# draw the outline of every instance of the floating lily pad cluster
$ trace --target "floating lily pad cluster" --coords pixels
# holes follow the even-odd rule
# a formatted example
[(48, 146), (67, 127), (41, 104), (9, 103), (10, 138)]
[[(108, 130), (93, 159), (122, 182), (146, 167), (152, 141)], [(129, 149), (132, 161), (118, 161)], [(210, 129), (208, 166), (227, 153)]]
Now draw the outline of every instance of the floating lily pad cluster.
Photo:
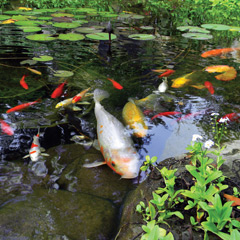
[(211, 35), (209, 30), (225, 31), (227, 30), (232, 31), (236, 31), (240, 32), (240, 27), (230, 26), (222, 24), (202, 24), (201, 27), (195, 26), (183, 26), (177, 27), (178, 30), (183, 31), (189, 31), (186, 33), (182, 34), (182, 36), (188, 38), (192, 39), (203, 40), (212, 39), (213, 36)]
[[(70, 8), (60, 9), (37, 9), (24, 8), (12, 11), (6, 11), (4, 15), (0, 15), (0, 24), (14, 24), (26, 34), (26, 38), (33, 41), (47, 42), (56, 40), (73, 41), (78, 41), (82, 40), (86, 37), (93, 40), (109, 40), (109, 34), (102, 32), (104, 27), (100, 26), (93, 26), (87, 27), (81, 25), (89, 22), (84, 18), (99, 16), (107, 18), (114, 18), (136, 20), (145, 18), (145, 16), (132, 13), (123, 13), (119, 14), (108, 12), (99, 12), (95, 9), (89, 8), (80, 8), (74, 9)], [(142, 33), (138, 34), (132, 34), (127, 37), (136, 40), (151, 40), (156, 39), (154, 35), (146, 33)], [(145, 30), (153, 30), (153, 26), (142, 26), (138, 29)], [(111, 33), (110, 39), (113, 40), (117, 38), (116, 34)], [(47, 28), (48, 33), (43, 32)], [(63, 34), (62, 30), (66, 31)], [(36, 33), (34, 34), (27, 34), (29, 33)], [(58, 32), (61, 32), (59, 35)]]

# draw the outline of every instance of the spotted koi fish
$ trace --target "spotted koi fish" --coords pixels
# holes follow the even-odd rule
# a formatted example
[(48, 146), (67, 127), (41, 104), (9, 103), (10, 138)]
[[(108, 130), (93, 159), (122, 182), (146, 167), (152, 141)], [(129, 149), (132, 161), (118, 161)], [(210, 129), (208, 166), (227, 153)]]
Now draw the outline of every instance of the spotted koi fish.
[(104, 108), (100, 103), (101, 100), (109, 96), (107, 92), (99, 89), (95, 89), (94, 93), (95, 109), (95, 114), (97, 121), (97, 133), (100, 150), (104, 158), (104, 161), (99, 163), (85, 164), (82, 166), (87, 167), (94, 167), (106, 164), (114, 171), (118, 174), (123, 178), (131, 179), (137, 177), (140, 167), (139, 155), (133, 146), (133, 142), (128, 133), (121, 122), (108, 112)]
[(41, 149), (39, 139), (40, 134), (40, 130), (39, 128), (37, 135), (36, 135), (33, 137), (33, 141), (30, 148), (29, 152), (30, 153), (22, 158), (26, 158), (30, 157), (30, 159), (34, 162), (38, 161), (39, 160), (41, 156), (49, 156), (48, 154), (44, 153), (41, 152)]

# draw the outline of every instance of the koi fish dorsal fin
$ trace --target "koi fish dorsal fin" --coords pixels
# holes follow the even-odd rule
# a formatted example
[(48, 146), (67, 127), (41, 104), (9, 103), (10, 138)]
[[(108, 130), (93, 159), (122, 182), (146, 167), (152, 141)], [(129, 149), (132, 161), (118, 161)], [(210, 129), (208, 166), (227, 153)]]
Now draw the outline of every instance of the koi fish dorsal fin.
[(95, 102), (99, 102), (105, 98), (109, 97), (109, 93), (106, 91), (99, 89), (95, 89), (94, 92), (94, 100)]
[(130, 98), (128, 98), (128, 101), (134, 104), (135, 105), (136, 105), (134, 99)]
[(106, 162), (95, 162), (91, 163), (83, 164), (83, 167), (87, 168), (91, 168), (100, 166), (106, 164)]

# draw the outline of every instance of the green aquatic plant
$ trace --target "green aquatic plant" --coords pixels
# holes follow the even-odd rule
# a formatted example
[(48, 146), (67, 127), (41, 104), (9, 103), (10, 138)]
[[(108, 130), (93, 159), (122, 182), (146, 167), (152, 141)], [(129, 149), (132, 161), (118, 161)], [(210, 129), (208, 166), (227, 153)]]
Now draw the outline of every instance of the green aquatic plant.
[(140, 167), (140, 170), (143, 171), (147, 171), (149, 169), (151, 171), (152, 171), (155, 165), (156, 160), (157, 162), (157, 157), (155, 156), (151, 158), (150, 157), (148, 154), (145, 158), (145, 160), (143, 164), (144, 165)]
[(167, 235), (167, 231), (165, 229), (161, 228), (157, 225), (155, 220), (153, 220), (149, 222), (148, 221), (147, 225), (143, 225), (142, 228), (146, 234), (142, 235), (141, 240), (174, 240), (173, 234), (170, 231)]

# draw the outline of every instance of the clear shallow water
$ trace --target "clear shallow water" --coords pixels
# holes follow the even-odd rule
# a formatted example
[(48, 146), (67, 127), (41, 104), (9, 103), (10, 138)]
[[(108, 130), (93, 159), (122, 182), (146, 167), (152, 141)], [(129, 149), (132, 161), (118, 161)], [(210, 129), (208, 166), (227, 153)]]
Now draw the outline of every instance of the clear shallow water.
[[(1, 72), (0, 79), (1, 101), (0, 106), (1, 118), (13, 126), (15, 130), (14, 136), (1, 135), (1, 160), (12, 160), (24, 156), (28, 151), (34, 134), (39, 126), (41, 127), (41, 145), (47, 149), (56, 145), (71, 143), (70, 138), (80, 132), (94, 139), (96, 135), (95, 127), (96, 122), (93, 110), (88, 106), (83, 106), (83, 112), (78, 113), (67, 109), (56, 110), (55, 106), (59, 101), (72, 96), (88, 87), (105, 89), (110, 93), (110, 97), (102, 102), (105, 108), (112, 114), (122, 121), (121, 111), (129, 98), (138, 99), (144, 98), (156, 91), (162, 80), (158, 78), (158, 74), (150, 70), (158, 68), (170, 68), (175, 70), (174, 74), (167, 79), (170, 87), (173, 81), (171, 80), (196, 70), (195, 81), (202, 83), (206, 81), (212, 81), (215, 88), (215, 94), (211, 95), (206, 89), (198, 89), (188, 86), (176, 89), (169, 87), (173, 100), (170, 104), (160, 100), (153, 106), (154, 101), (143, 107), (143, 110), (151, 110), (150, 116), (146, 116), (146, 121), (149, 128), (148, 135), (142, 139), (133, 139), (143, 161), (146, 155), (157, 156), (161, 160), (184, 153), (186, 147), (190, 142), (193, 134), (199, 133), (207, 139), (212, 137), (209, 124), (211, 112), (218, 112), (221, 116), (239, 110), (240, 101), (239, 94), (239, 73), (234, 81), (226, 82), (218, 81), (211, 75), (200, 71), (205, 67), (211, 65), (228, 65), (239, 69), (239, 57), (237, 53), (229, 54), (223, 57), (201, 58), (200, 54), (204, 51), (216, 48), (239, 46), (238, 36), (226, 38), (217, 35), (211, 40), (200, 41), (183, 38), (180, 32), (162, 27), (160, 24), (154, 23), (155, 30), (144, 30), (143, 33), (157, 33), (157, 38), (150, 41), (131, 40), (128, 35), (139, 32), (138, 26), (149, 24), (155, 20), (147, 17), (142, 20), (111, 19), (117, 39), (113, 41), (110, 47), (107, 41), (96, 41), (85, 38), (84, 40), (74, 42), (57, 40), (45, 43), (31, 41), (24, 38), (30, 33), (24, 33), (13, 24), (1, 26), (0, 68)], [(58, 69), (74, 71), (74, 76), (69, 78), (63, 97), (56, 100), (50, 98), (51, 93), (62, 80), (52, 75)], [(30, 67), (42, 71), (42, 77), (28, 71), (19, 63), (23, 60), (29, 59), (40, 55), (48, 55), (53, 57), (53, 61), (38, 63)], [(181, 111), (183, 116), (190, 113), (201, 113), (178, 122), (176, 116), (158, 118), (152, 121), (151, 116), (164, 111)], [(41, 103), (33, 106), (21, 112), (6, 114), (6, 110), (21, 103), (35, 100), (39, 98), (43, 99)], [(109, 19), (87, 16), (89, 22), (81, 26), (91, 26), (95, 25), (105, 27)], [(226, 137), (226, 141), (239, 137), (239, 127), (236, 122), (229, 125), (229, 133)], [(28, 74), (26, 80), (29, 84), (31, 90), (25, 93), (18, 84), (23, 74)], [(74, 30), (65, 30), (45, 25), (42, 32), (55, 33)], [(125, 88), (120, 91), (113, 88), (108, 77), (114, 79)], [(120, 29), (127, 26), (126, 30)], [(84, 112), (89, 109), (89, 113)]]

